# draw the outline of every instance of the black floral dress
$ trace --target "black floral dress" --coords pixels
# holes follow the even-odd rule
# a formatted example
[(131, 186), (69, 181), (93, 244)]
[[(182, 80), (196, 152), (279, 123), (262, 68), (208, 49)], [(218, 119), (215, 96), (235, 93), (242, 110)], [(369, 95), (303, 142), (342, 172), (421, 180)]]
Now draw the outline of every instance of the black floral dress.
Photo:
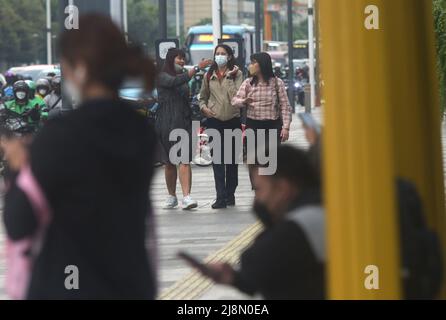
[(158, 96), (160, 107), (157, 113), (157, 117), (155, 126), (159, 139), (161, 147), (160, 154), (160, 162), (165, 163), (170, 163), (169, 156), (170, 149), (178, 142), (169, 140), (170, 133), (175, 129), (183, 129), (188, 132), (189, 140), (189, 155), (188, 164), (192, 159), (191, 145), (192, 129), (192, 111), (190, 105), (190, 91), (188, 83), (190, 80), (188, 73), (182, 73), (175, 76), (169, 74), (165, 72), (161, 72), (158, 78), (157, 86), (158, 88)]

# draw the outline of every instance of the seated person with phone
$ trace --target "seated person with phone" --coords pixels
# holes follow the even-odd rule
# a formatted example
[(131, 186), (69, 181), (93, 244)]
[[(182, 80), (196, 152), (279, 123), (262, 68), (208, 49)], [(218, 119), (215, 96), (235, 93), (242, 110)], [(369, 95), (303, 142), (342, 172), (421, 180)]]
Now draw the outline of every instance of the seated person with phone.
[(247, 294), (253, 295), (259, 294), (267, 300), (282, 299), (325, 299), (324, 270), (325, 257), (324, 234), (324, 217), (321, 201), (319, 186), (319, 179), (315, 169), (305, 152), (289, 146), (283, 146), (278, 149), (277, 170), (273, 176), (259, 176), (255, 178), (256, 192), (256, 199), (254, 205), (254, 210), (257, 216), (266, 228), (255, 240), (253, 244), (243, 252), (239, 269), (237, 270), (225, 263), (203, 264), (185, 253), (179, 255), (205, 276), (220, 284), (230, 285)]

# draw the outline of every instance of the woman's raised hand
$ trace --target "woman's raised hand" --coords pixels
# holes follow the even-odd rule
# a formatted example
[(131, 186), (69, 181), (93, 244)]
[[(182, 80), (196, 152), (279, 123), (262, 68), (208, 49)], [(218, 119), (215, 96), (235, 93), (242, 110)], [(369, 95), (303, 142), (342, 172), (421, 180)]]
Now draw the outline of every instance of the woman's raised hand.
[(203, 60), (199, 63), (199, 67), (200, 69), (204, 69), (211, 65), (214, 62), (210, 59), (206, 59), (204, 60)]

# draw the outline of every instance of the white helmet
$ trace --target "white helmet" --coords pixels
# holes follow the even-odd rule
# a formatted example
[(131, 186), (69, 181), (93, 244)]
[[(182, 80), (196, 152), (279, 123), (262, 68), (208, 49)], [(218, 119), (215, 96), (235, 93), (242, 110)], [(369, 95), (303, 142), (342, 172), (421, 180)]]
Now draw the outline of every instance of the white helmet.
[(7, 83), (6, 79), (5, 78), (1, 73), (0, 76), (0, 87), (4, 87)]

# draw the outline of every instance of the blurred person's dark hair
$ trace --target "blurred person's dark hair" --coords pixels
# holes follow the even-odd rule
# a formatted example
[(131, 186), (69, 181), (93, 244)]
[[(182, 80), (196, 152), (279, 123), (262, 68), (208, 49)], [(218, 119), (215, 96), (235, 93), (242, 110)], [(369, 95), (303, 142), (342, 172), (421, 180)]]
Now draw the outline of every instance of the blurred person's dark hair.
[[(274, 179), (285, 179), (300, 190), (314, 189), (320, 187), (320, 180), (316, 169), (308, 155), (305, 151), (288, 145), (278, 146), (277, 153), (277, 168), (275, 173), (270, 177)], [(256, 165), (259, 167), (265, 167), (262, 165)]]
[(127, 77), (143, 77), (146, 90), (152, 90), (154, 86), (154, 81), (156, 74), (154, 63), (149, 57), (145, 56), (143, 51), (140, 47), (128, 45), (122, 33), (109, 17), (99, 14), (88, 14), (80, 17), (79, 24), (80, 28), (64, 31), (60, 37), (59, 46), (61, 57), (74, 67), (80, 62), (85, 63), (88, 71), (88, 80), (90, 83), (97, 82), (103, 84), (108, 88), (116, 92)]
[(176, 76), (177, 74), (175, 67), (175, 58), (178, 57), (186, 58), (186, 55), (184, 51), (180, 49), (174, 48), (170, 48), (167, 53), (166, 57), (162, 71), (163, 71), (173, 76)]
[[(259, 65), (261, 73), (264, 79), (267, 83), (269, 83), (270, 79), (275, 78), (275, 76), (273, 70), (272, 61), (271, 57), (268, 53), (264, 52), (263, 52), (252, 54), (250, 58), (251, 62), (257, 62)], [(254, 76), (251, 82), (251, 85), (257, 85), (259, 80), (257, 76)]]

